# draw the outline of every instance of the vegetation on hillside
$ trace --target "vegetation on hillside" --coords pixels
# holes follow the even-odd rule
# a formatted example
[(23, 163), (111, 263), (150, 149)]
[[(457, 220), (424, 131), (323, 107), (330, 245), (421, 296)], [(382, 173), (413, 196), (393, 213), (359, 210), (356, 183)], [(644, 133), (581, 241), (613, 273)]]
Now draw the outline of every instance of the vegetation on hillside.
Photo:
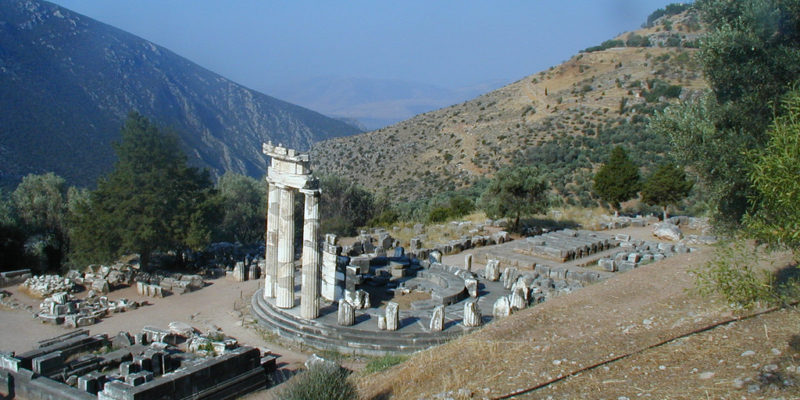
[(106, 261), (127, 253), (139, 253), (143, 267), (147, 266), (152, 252), (190, 249), (199, 250), (210, 242), (212, 228), (219, 220), (216, 203), (217, 196), (207, 171), (200, 171), (187, 165), (186, 158), (180, 150), (176, 135), (162, 132), (146, 118), (137, 113), (131, 113), (122, 130), (122, 140), (114, 146), (118, 161), (109, 175), (98, 182), (98, 188), (90, 194), (89, 201), (78, 205), (75, 215), (72, 239), (75, 259), (93, 262)]
[[(469, 101), (422, 115), (386, 128), (364, 134), (322, 142), (311, 149), (315, 171), (347, 178), (386, 197), (402, 221), (411, 213), (416, 221), (426, 221), (429, 204), (451, 208), (442, 193), (454, 195), (471, 191), (477, 185), (485, 185), (498, 170), (510, 165), (538, 167), (543, 178), (549, 182), (554, 205), (594, 207), (601, 201), (592, 191), (592, 178), (599, 167), (607, 161), (611, 148), (622, 145), (644, 176), (668, 160), (669, 142), (666, 137), (645, 129), (653, 115), (670, 105), (697, 96), (705, 87), (695, 55), (698, 50), (685, 44), (696, 41), (702, 33), (701, 26), (689, 25), (698, 18), (693, 9), (680, 14), (663, 16), (660, 20), (673, 20), (671, 32), (664, 30), (663, 26), (627, 33), (615, 39), (625, 41), (624, 48), (579, 54), (566, 62)], [(686, 203), (690, 208), (699, 203), (697, 193), (692, 193)], [(466, 197), (473, 200), (481, 196), (484, 186)], [(432, 221), (445, 213), (437, 211)], [(404, 212), (421, 207), (424, 211)], [(657, 210), (645, 206), (641, 210)]]
[(513, 230), (519, 230), (520, 217), (535, 215), (546, 211), (548, 204), (548, 185), (541, 177), (537, 169), (532, 167), (513, 167), (500, 170), (494, 177), (481, 197), (480, 202), (488, 216), (494, 218), (505, 217), (513, 219)]
[(747, 152), (759, 152), (767, 143), (767, 129), (774, 116), (787, 113), (778, 107), (781, 96), (788, 91), (800, 75), (800, 2), (761, 0), (734, 2), (719, 0), (697, 1), (705, 22), (711, 27), (710, 33), (703, 39), (699, 54), (700, 64), (712, 90), (702, 97), (689, 100), (658, 114), (650, 126), (651, 130), (669, 138), (675, 156), (698, 174), (710, 191), (712, 210), (717, 227), (738, 228), (749, 208), (760, 204), (748, 178), (751, 160), (743, 155)]
[(684, 170), (671, 163), (664, 163), (644, 181), (641, 191), (641, 198), (644, 203), (651, 205), (656, 205), (661, 207), (663, 211), (663, 219), (667, 221), (668, 215), (668, 207), (676, 204), (688, 196), (694, 184), (691, 180), (688, 179)]
[[(791, 250), (797, 260), (800, 231), (800, 209), (797, 205), (800, 150), (797, 139), (800, 133), (800, 92), (797, 87), (800, 74), (800, 1), (752, 0), (733, 2), (722, 0), (701, 0), (695, 4), (711, 31), (701, 42), (699, 60), (712, 90), (702, 96), (669, 107), (652, 119), (650, 129), (669, 138), (675, 156), (691, 168), (710, 192), (710, 204), (715, 227), (742, 238), (755, 238), (773, 248)], [(776, 282), (771, 274), (761, 274), (751, 268), (754, 261), (742, 246), (721, 246), (716, 260), (697, 272), (699, 288), (704, 292), (720, 294), (731, 304), (747, 309), (761, 303), (787, 302), (785, 289), (795, 287), (792, 283)], [(789, 291), (790, 295), (797, 296), (797, 291)]]
[(601, 167), (594, 176), (594, 191), (617, 213), (620, 209), (620, 203), (630, 200), (636, 196), (641, 186), (638, 168), (628, 157), (623, 147), (617, 146), (612, 151), (608, 162)]

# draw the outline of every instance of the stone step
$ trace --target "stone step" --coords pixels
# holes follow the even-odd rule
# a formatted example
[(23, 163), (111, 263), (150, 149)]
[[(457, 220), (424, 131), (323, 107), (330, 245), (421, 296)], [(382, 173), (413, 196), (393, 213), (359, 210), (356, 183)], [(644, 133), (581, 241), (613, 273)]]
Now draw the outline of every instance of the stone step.
[(325, 325), (315, 321), (301, 320), (288, 313), (274, 308), (261, 297), (261, 291), (257, 291), (253, 297), (252, 304), (253, 313), (262, 324), (285, 338), (308, 345), (324, 349), (333, 348), (344, 353), (355, 353), (369, 355), (381, 355), (389, 353), (409, 353), (424, 349), (441, 344), (467, 331), (438, 333), (420, 332), (409, 333), (394, 331), (378, 331), (362, 330), (346, 327)]

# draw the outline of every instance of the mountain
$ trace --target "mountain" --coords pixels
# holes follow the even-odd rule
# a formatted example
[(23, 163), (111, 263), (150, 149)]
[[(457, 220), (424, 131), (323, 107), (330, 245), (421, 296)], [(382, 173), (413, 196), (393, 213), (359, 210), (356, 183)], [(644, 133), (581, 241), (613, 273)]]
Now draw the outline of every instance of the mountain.
[(119, 138), (119, 131), (128, 112), (135, 109), (163, 127), (169, 127), (179, 134), (184, 149), (193, 165), (209, 168), (216, 176), (228, 170), (258, 177), (266, 170), (265, 158), (261, 153), (261, 143), (269, 140), (303, 150), (320, 140), (361, 132), (353, 126), (243, 87), (197, 65), (158, 45), (48, 2), (33, 0), (5, 0), (0, 3), (0, 110), (0, 183), (11, 184), (28, 173), (55, 172), (74, 184), (91, 185), (102, 174), (110, 170), (114, 160), (111, 143)]
[(269, 92), (294, 103), (313, 109), (330, 116), (359, 121), (364, 126), (370, 129), (378, 129), (405, 120), (422, 113), (448, 106), (474, 97), (488, 90), (502, 86), (501, 82), (495, 81), (463, 88), (451, 89), (422, 83), (397, 80), (344, 77), (318, 77), (301, 81), (267, 86)]
[(651, 115), (682, 98), (693, 96), (707, 87), (695, 58), (697, 39), (704, 32), (695, 10), (691, 9), (680, 14), (662, 16), (646, 28), (621, 35), (580, 53), (563, 63), (457, 105), (422, 114), (388, 127), (357, 135), (323, 141), (312, 146), (312, 157), (317, 173), (343, 176), (399, 201), (420, 199), (445, 191), (462, 189), (490, 176), (500, 168), (512, 162), (538, 165), (557, 196), (572, 204), (594, 205), (591, 187), (593, 172), (606, 160), (612, 146), (623, 145), (645, 172), (664, 158), (668, 145), (665, 138), (652, 135), (645, 130)]

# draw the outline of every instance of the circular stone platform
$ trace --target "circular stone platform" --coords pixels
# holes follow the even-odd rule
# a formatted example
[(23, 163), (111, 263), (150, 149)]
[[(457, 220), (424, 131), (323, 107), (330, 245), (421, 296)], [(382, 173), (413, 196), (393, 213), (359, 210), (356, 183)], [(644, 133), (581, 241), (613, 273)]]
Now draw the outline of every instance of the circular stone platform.
[[(385, 315), (385, 309), (377, 306), (389, 299), (376, 296), (371, 300), (372, 308), (355, 310), (355, 325), (342, 327), (338, 323), (338, 304), (320, 300), (320, 315), (316, 320), (301, 319), (299, 303), (299, 290), (295, 290), (294, 307), (290, 309), (277, 308), (274, 298), (263, 299), (263, 288), (254, 293), (251, 303), (253, 314), (262, 327), (286, 339), (316, 348), (334, 350), (345, 354), (382, 355), (393, 353), (411, 353), (441, 344), (474, 329), (463, 325), (464, 307), (467, 302), (475, 302), (482, 316), (482, 324), (489, 323), (493, 318), (494, 303), (501, 297), (510, 297), (511, 291), (503, 285), (503, 279), (492, 281), (484, 278), (481, 271), (475, 274), (454, 266), (425, 261), (409, 267), (402, 275), (386, 282), (386, 273), (381, 273), (384, 263), (378, 263), (370, 268), (369, 278), (363, 280), (360, 288), (391, 291), (401, 290), (418, 291), (430, 293), (429, 299), (415, 301), (399, 309), (399, 328), (394, 331), (378, 329), (378, 317)], [(573, 286), (566, 281), (562, 269), (548, 269), (546, 276), (534, 271), (524, 271), (533, 289), (528, 305), (534, 305), (549, 297), (573, 290)], [(440, 332), (432, 332), (429, 327), (434, 308), (440, 305), (444, 306), (444, 329)], [(466, 278), (478, 279), (477, 298), (470, 298), (464, 284)], [(513, 268), (516, 277), (521, 279), (521, 275)], [(296, 271), (296, 282), (302, 279)]]
[[(378, 330), (377, 317), (384, 314), (384, 310), (377, 308), (356, 310), (356, 323), (352, 326), (338, 326), (337, 321), (338, 305), (326, 302), (320, 306), (320, 317), (314, 320), (305, 320), (300, 317), (300, 308), (280, 309), (274, 305), (274, 299), (263, 299), (263, 289), (259, 289), (252, 298), (252, 309), (261, 326), (287, 339), (317, 348), (334, 350), (343, 353), (365, 355), (383, 355), (391, 353), (410, 353), (441, 344), (475, 328), (464, 327), (461, 323), (463, 316), (463, 302), (445, 307), (445, 324), (443, 332), (431, 332), (428, 327), (433, 310), (401, 310), (399, 315), (400, 325), (397, 331)], [(483, 316), (484, 322), (491, 320), (491, 316)], [(298, 297), (295, 304), (299, 304)]]

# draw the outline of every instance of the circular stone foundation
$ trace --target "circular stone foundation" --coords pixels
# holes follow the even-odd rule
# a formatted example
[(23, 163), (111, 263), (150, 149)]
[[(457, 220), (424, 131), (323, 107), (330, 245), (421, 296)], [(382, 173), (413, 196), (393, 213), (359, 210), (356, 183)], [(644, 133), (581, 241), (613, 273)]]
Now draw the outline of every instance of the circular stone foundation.
[[(474, 329), (463, 325), (464, 306), (467, 301), (476, 301), (482, 313), (483, 324), (492, 320), (492, 306), (498, 297), (509, 294), (502, 286), (502, 282), (480, 282), (478, 299), (469, 298), (463, 279), (475, 276), (459, 268), (436, 263), (425, 268), (418, 266), (408, 269), (404, 276), (379, 284), (372, 280), (362, 283), (361, 288), (373, 293), (370, 297), (371, 307), (355, 310), (355, 323), (351, 326), (338, 326), (338, 303), (320, 300), (320, 314), (317, 319), (309, 320), (300, 317), (299, 292), (295, 292), (295, 307), (287, 309), (277, 307), (273, 298), (263, 299), (263, 289), (257, 290), (252, 299), (252, 310), (260, 325), (284, 338), (313, 347), (352, 354), (371, 355), (382, 355), (390, 353), (411, 353), (441, 344)], [(399, 325), (397, 330), (379, 330), (377, 317), (385, 315), (385, 303), (392, 300), (393, 294), (375, 295), (381, 290), (394, 292), (395, 297), (398, 290), (425, 293), (416, 300), (403, 302), (399, 311)], [(439, 305), (444, 306), (444, 325), (442, 331), (431, 331), (429, 327), (434, 310)], [(380, 268), (373, 268), (371, 272), (377, 273)]]
[[(445, 308), (445, 323), (444, 330), (440, 332), (430, 332), (429, 327), (432, 310), (399, 310), (399, 326), (396, 331), (378, 330), (377, 317), (384, 314), (384, 308), (372, 308), (356, 310), (355, 324), (351, 326), (339, 326), (337, 322), (338, 304), (325, 302), (321, 305), (319, 318), (312, 320), (307, 320), (300, 317), (300, 308), (282, 309), (275, 306), (274, 299), (263, 299), (263, 289), (259, 289), (252, 298), (252, 309), (261, 326), (289, 340), (321, 349), (334, 350), (342, 353), (366, 355), (383, 355), (391, 353), (410, 353), (441, 344), (474, 328), (466, 328), (460, 323), (463, 316), (463, 304), (457, 303)], [(299, 297), (295, 301), (299, 305)], [(483, 319), (490, 320), (491, 316)]]

